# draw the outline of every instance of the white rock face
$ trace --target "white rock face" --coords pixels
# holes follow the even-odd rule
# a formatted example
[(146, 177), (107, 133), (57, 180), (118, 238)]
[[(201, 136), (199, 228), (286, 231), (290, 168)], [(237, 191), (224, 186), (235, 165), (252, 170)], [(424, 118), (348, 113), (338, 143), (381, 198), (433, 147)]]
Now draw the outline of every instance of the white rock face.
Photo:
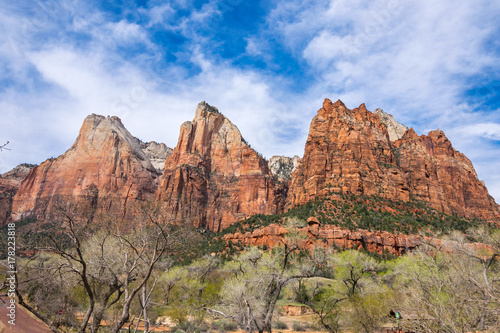
[(284, 156), (274, 156), (268, 161), (268, 166), (272, 174), (280, 180), (290, 180), (292, 172), (295, 170), (300, 160), (300, 159), (296, 154), (293, 158)]
[(163, 174), (166, 157), (172, 154), (172, 148), (170, 148), (163, 143), (158, 143), (153, 141), (146, 143), (140, 142), (141, 149), (144, 153), (149, 159), (154, 168), (161, 174)]
[(389, 114), (384, 112), (382, 109), (378, 108), (374, 110), (374, 113), (378, 115), (382, 123), (385, 124), (388, 130), (389, 135), (389, 139), (393, 142), (399, 139), (401, 139), (408, 128), (395, 120), (393, 116)]
[(24, 163), (26, 164), (21, 164), (17, 166), (13, 169), (0, 175), (0, 178), (9, 179), (21, 179), (21, 181), (25, 178), (31, 169), (37, 165), (33, 164), (28, 164)]

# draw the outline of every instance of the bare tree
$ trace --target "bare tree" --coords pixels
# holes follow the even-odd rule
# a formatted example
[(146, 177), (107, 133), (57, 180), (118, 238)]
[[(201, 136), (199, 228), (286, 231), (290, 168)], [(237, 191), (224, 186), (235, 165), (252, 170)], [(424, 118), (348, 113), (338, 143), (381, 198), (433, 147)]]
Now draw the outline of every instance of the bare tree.
[[(262, 332), (272, 332), (272, 322), (276, 304), (284, 287), (297, 279), (315, 276), (318, 272), (318, 263), (305, 255), (303, 259), (297, 255), (298, 245), (290, 245), (285, 241), (280, 247), (276, 247), (270, 252), (263, 252), (255, 248), (249, 248), (232, 262), (228, 263), (223, 271), (228, 277), (222, 287), (221, 298), (221, 304), (216, 308), (208, 309), (213, 313), (233, 320), (243, 329), (250, 333), (255, 331)], [(292, 259), (295, 265), (289, 264)]]
[(5, 147), (9, 144), (9, 142), (8, 140), (5, 144), (1, 145), (0, 146), (0, 151), (5, 150), (12, 150), (10, 149)]
[[(49, 244), (37, 250), (56, 254), (60, 259), (44, 269), (51, 274), (59, 273), (69, 279), (77, 280), (84, 290), (88, 304), (84, 316), (79, 325), (78, 332), (84, 333), (89, 326), (91, 331), (97, 333), (106, 314), (115, 304), (121, 306), (121, 313), (110, 332), (118, 332), (128, 320), (133, 299), (146, 285), (160, 260), (165, 257), (174, 246), (179, 233), (166, 219), (162, 211), (153, 205), (143, 205), (137, 208), (135, 221), (126, 221), (120, 216), (105, 214), (96, 214), (88, 201), (74, 203), (59, 202), (56, 210), (58, 219), (61, 223), (62, 236), (70, 238), (69, 246), (56, 237), (51, 235)], [(48, 318), (44, 318), (47, 323), (54, 326)]]
[(500, 266), (498, 260), (500, 253), (500, 231), (483, 228), (468, 232), (469, 236), (475, 237), (480, 243), (470, 244), (463, 235), (455, 233), (438, 248), (434, 246), (423, 247), (418, 251), (401, 259), (396, 271), (397, 277), (397, 282), (396, 286), (400, 294), (398, 299), (399, 307), (411, 314), (412, 320), (403, 322), (405, 328), (427, 332), (443, 331), (448, 332), (460, 332), (495, 329), (499, 329), (500, 305)]
[(119, 244), (120, 253), (122, 254), (125, 269), (114, 273), (117, 280), (121, 281), (124, 298), (122, 302), (123, 309), (119, 319), (110, 332), (117, 333), (129, 319), (131, 303), (134, 298), (143, 288), (150, 278), (156, 265), (163, 256), (174, 247), (180, 231), (174, 232), (171, 226), (165, 218), (166, 214), (162, 214), (158, 207), (153, 210), (147, 209), (141, 209), (142, 221), (140, 225), (135, 224), (133, 230), (126, 234), (116, 234)]

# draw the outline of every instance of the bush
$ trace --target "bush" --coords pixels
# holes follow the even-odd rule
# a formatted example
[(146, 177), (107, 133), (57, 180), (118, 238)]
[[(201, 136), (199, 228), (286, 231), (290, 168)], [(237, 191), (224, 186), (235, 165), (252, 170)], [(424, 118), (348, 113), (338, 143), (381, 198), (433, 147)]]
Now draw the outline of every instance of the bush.
[(219, 333), (229, 331), (234, 331), (238, 329), (238, 327), (236, 323), (228, 321), (222, 320), (217, 320), (212, 323), (212, 329), (216, 329)]
[(171, 332), (178, 333), (205, 333), (209, 331), (209, 326), (206, 324), (202, 322), (201, 324), (197, 325), (193, 322), (191, 321), (185, 321), (181, 323), (172, 328)]
[(302, 332), (307, 331), (308, 327), (306, 323), (303, 323), (295, 321), (293, 323), (293, 330), (298, 332)]
[(273, 324), (273, 328), (278, 329), (288, 329), (288, 325), (284, 322), (277, 320), (279, 321), (277, 321)]

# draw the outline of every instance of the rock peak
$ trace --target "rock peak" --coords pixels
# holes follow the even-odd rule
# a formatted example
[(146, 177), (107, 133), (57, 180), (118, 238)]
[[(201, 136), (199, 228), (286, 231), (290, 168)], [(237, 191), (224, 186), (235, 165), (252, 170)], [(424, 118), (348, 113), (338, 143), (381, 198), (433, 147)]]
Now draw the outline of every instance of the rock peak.
[(178, 142), (171, 155), (166, 158), (162, 181), (157, 193), (157, 199), (169, 213), (169, 217), (175, 223), (192, 225), (216, 231), (220, 231), (235, 222), (254, 214), (275, 214), (280, 206), (275, 194), (276, 186), (266, 161), (243, 140), (237, 127), (210, 105), (203, 102), (197, 106), (195, 119), (191, 122), (185, 122), (181, 127)]
[(203, 111), (217, 114), (221, 114), (220, 113), (216, 107), (210, 105), (205, 101), (201, 101), (203, 102), (199, 103), (196, 110), (196, 114), (200, 113)]
[(378, 115), (381, 122), (386, 125), (391, 142), (401, 139), (409, 128), (396, 121), (392, 115), (385, 112), (380, 108), (376, 108), (373, 113)]
[(129, 133), (118, 117), (104, 116), (93, 114), (86, 118), (74, 143), (63, 155), (45, 162), (30, 172), (13, 199), (12, 214), (14, 220), (32, 216), (42, 218), (50, 215), (54, 203), (58, 198), (73, 199), (84, 196), (88, 188), (95, 187), (98, 191), (95, 200), (109, 200), (108, 209), (123, 212), (124, 216), (130, 203), (137, 200), (145, 200), (153, 197), (160, 180), (159, 173), (153, 166), (150, 160), (140, 146), (140, 141)]
[(336, 107), (346, 107), (344, 103), (339, 99), (334, 103), (333, 102), (333, 106)]
[(332, 108), (337, 108), (339, 107), (346, 108), (345, 104), (339, 99), (334, 103), (329, 99), (327, 98), (326, 97), (323, 103), (323, 109), (328, 110)]
[(105, 116), (92, 113), (92, 114), (87, 116), (84, 121), (84, 126), (89, 123), (92, 124), (93, 129), (94, 128), (100, 125), (103, 121), (107, 121), (110, 124), (116, 126), (120, 128), (124, 128), (124, 126), (120, 118), (116, 116)]

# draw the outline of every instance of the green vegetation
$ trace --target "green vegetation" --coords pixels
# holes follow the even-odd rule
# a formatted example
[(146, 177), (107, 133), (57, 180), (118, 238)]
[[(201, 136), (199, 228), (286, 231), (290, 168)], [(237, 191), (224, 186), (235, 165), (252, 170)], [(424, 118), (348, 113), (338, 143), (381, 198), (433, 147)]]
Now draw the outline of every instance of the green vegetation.
[(473, 219), (467, 219), (443, 213), (429, 207), (425, 202), (412, 200), (406, 202), (374, 196), (336, 195), (337, 196), (318, 199), (300, 206), (294, 207), (285, 213), (277, 215), (266, 215), (258, 214), (239, 222), (224, 230), (223, 234), (238, 232), (250, 232), (273, 223), (283, 224), (287, 217), (296, 217), (304, 220), (311, 216), (316, 216), (322, 225), (335, 225), (352, 230), (363, 229), (371, 231), (387, 231), (392, 233), (413, 234), (423, 233), (429, 235), (448, 234), (456, 230), (463, 232), (480, 225), (480, 221)]

